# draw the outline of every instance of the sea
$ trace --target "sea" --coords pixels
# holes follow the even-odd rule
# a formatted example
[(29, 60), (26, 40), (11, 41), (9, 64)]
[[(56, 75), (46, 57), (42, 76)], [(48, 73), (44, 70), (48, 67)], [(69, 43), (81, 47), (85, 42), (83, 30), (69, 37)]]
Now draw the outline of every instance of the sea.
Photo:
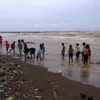
[[(3, 39), (3, 44), (1, 48), (0, 46), (0, 53), (3, 55), (7, 55), (5, 47), (5, 42), (6, 40), (10, 42), (11, 43), (14, 41), (16, 41), (16, 55), (13, 54), (13, 50), (9, 55), (13, 58), (16, 58), (22, 60), (23, 62), (39, 66), (47, 68), (49, 72), (58, 73), (60, 73), (65, 77), (72, 80), (80, 82), (84, 84), (86, 84), (94, 86), (98, 88), (100, 88), (100, 31), (62, 31), (52, 32), (54, 31), (47, 32), (48, 31), (44, 32), (8, 32), (2, 33), (1, 31), (0, 35), (1, 35)], [(36, 48), (36, 54), (39, 49), (39, 45), (42, 43), (44, 43), (45, 47), (45, 55), (44, 60), (40, 60), (42, 61), (32, 58), (34, 59), (27, 59), (26, 61), (23, 55), (20, 59), (19, 53), (17, 48), (17, 44), (19, 39), (24, 39), (25, 42), (27, 42), (28, 48), (32, 48), (32, 47)], [(67, 56), (69, 45), (72, 45), (75, 51), (76, 43), (79, 43), (82, 51), (83, 48), (82, 43), (84, 42), (90, 45), (91, 51), (91, 60), (89, 64), (88, 65), (84, 65), (82, 61), (82, 57), (80, 54), (80, 58), (77, 62), (75, 55), (74, 58), (74, 62), (69, 64), (68, 59), (68, 54)], [(65, 43), (65, 55), (66, 53), (65, 57), (62, 57), (61, 52), (62, 48), (61, 43)], [(23, 54), (24, 56), (24, 51)]]

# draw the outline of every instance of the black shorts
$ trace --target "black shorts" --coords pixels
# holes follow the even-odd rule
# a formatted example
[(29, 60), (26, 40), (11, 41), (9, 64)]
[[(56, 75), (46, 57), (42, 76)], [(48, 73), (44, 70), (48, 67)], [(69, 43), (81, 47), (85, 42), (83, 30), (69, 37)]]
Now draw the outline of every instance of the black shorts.
[(6, 48), (6, 50), (7, 52), (9, 48)]
[(25, 47), (24, 49), (24, 53), (28, 53), (29, 51), (29, 49)]
[(73, 53), (70, 53), (69, 56), (69, 58), (72, 58), (73, 57)]
[(80, 52), (77, 52), (76, 54), (76, 58), (79, 58)]
[(88, 61), (88, 55), (84, 55), (84, 61)]

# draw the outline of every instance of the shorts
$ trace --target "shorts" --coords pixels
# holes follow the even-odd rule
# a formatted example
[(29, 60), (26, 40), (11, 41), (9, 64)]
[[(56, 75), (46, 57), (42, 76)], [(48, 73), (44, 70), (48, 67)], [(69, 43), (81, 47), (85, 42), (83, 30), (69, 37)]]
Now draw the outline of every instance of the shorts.
[(29, 51), (29, 49), (25, 47), (24, 49), (24, 53), (28, 53)]
[(73, 53), (70, 53), (69, 56), (69, 58), (72, 58), (73, 57)]
[(80, 52), (77, 52), (76, 54), (76, 58), (79, 58)]
[(22, 48), (19, 48), (19, 51), (22, 51)]
[(66, 51), (62, 50), (62, 54), (64, 57), (65, 53), (65, 52)]
[(9, 48), (6, 48), (6, 50), (7, 52)]
[(84, 63), (86, 61), (87, 63), (88, 59), (88, 55), (84, 55)]

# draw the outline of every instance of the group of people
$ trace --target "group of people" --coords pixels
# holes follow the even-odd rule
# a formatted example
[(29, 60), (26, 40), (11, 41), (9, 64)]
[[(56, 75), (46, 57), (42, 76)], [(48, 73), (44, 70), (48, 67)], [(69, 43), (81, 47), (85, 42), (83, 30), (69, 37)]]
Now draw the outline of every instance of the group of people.
[[(80, 45), (78, 42), (76, 45), (75, 51), (72, 46), (73, 45), (69, 45), (69, 47), (67, 55), (69, 55), (69, 63), (72, 62), (73, 64), (73, 56), (76, 55), (76, 57), (77, 61), (80, 57), (80, 53), (82, 56), (82, 60), (84, 64), (88, 64), (88, 61), (90, 61), (91, 54), (91, 50), (89, 45), (85, 43), (83, 43), (83, 48), (84, 49), (80, 50)], [(32, 55), (33, 55), (35, 59), (35, 55), (36, 49), (34, 48), (28, 48), (27, 46), (27, 42), (26, 42), (22, 39), (23, 40), (18, 40), (17, 47), (19, 51), (21, 57), (23, 51), (25, 55), (25, 58), (30, 56), (29, 55), (29, 53), (32, 59)], [(43, 42), (42, 44), (39, 45), (39, 49), (37, 53), (37, 59), (43, 60), (45, 51), (45, 47)], [(14, 51), (14, 55), (15, 53), (15, 49), (16, 45), (15, 47), (15, 41), (13, 41), (13, 42), (10, 47), (10, 43), (8, 41), (7, 40), (5, 44), (7, 53), (11, 53), (9, 52)], [(63, 42), (62, 45), (62, 56), (65, 57), (65, 46)], [(10, 48), (10, 51), (9, 49)]]
[[(17, 47), (19, 51), (20, 54), (20, 58), (22, 56), (22, 52), (24, 52), (25, 56), (25, 58), (30, 56), (29, 55), (29, 53), (32, 59), (32, 55), (33, 55), (35, 59), (35, 55), (36, 49), (34, 48), (28, 48), (27, 46), (27, 42), (26, 42), (22, 39), (23, 40), (18, 40)], [(37, 60), (40, 58), (41, 61), (44, 57), (45, 49), (44, 43), (43, 43), (39, 45), (39, 49), (37, 53)], [(12, 51), (13, 51), (15, 56), (15, 50), (16, 44), (15, 46), (15, 41), (13, 41), (13, 42), (10, 46), (10, 44), (7, 40), (5, 44), (6, 48), (7, 54), (11, 52)], [(9, 49), (10, 47), (10, 51)]]
[[(84, 64), (88, 64), (88, 61), (90, 61), (91, 54), (91, 50), (89, 44), (83, 43), (83, 49), (81, 52), (79, 43), (77, 43), (76, 46), (75, 51), (72, 46), (73, 45), (69, 45), (68, 54), (66, 55), (69, 55), (69, 64), (71, 59), (72, 63), (73, 63), (73, 57), (76, 53), (76, 59), (78, 60), (80, 56), (81, 53), (82, 57), (82, 60)], [(65, 47), (63, 42), (62, 44), (62, 55), (64, 58), (65, 54)]]

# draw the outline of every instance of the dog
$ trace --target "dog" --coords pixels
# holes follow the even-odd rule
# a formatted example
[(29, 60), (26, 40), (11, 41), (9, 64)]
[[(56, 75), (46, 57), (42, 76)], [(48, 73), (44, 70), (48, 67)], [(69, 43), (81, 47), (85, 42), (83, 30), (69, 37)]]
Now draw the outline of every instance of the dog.
[(30, 54), (30, 55), (32, 59), (32, 55), (33, 55), (35, 59), (35, 55), (36, 49), (34, 48), (25, 48), (24, 54), (25, 52), (25, 58), (26, 56), (26, 55)]

